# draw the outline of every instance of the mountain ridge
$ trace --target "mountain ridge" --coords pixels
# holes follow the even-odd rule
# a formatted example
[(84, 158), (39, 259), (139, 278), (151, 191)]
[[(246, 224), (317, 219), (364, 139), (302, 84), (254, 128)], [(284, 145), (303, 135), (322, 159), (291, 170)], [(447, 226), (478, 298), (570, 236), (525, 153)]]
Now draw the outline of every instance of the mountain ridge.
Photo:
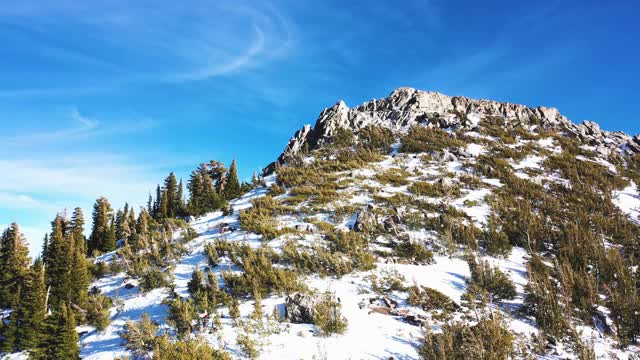
[(577, 125), (559, 112), (557, 108), (541, 106), (533, 107), (513, 103), (482, 99), (474, 99), (461, 96), (451, 96), (436, 92), (426, 91), (408, 87), (400, 87), (390, 93), (388, 97), (381, 99), (373, 99), (350, 109), (342, 99), (330, 107), (324, 109), (319, 115), (313, 127), (309, 124), (305, 125), (293, 135), (279, 158), (264, 168), (263, 173), (267, 175), (273, 173), (277, 165), (285, 164), (289, 158), (306, 150), (313, 150), (329, 142), (339, 129), (351, 130), (355, 133), (368, 126), (380, 126), (400, 133), (415, 125), (421, 124), (445, 129), (477, 127), (480, 120), (485, 117), (503, 117), (509, 125), (539, 125), (547, 129), (560, 130), (570, 137), (577, 138), (585, 144), (595, 147), (598, 152), (609, 155), (612, 151), (618, 151), (622, 154), (631, 154), (640, 153), (640, 135), (631, 136), (623, 132), (602, 130), (596, 122), (586, 120)]

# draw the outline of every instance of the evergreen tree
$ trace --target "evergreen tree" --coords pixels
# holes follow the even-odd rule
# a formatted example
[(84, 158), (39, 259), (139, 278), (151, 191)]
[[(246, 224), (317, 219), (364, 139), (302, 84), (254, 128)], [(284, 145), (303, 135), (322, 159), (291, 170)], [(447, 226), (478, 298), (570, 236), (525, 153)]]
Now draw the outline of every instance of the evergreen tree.
[(42, 343), (45, 339), (46, 296), (45, 274), (43, 261), (37, 259), (33, 265), (25, 282), (25, 289), (23, 293), (23, 297), (17, 310), (17, 316), (19, 325), (21, 330), (19, 336), (16, 341), (17, 348), (21, 351), (30, 350), (31, 355), (37, 358), (41, 351)]
[(159, 219), (164, 219), (168, 217), (169, 207), (169, 199), (168, 194), (166, 190), (163, 190), (161, 193), (159, 208), (157, 212), (156, 218)]
[(19, 337), (19, 333), (21, 329), (19, 321), (19, 314), (17, 310), (19, 308), (21, 295), (21, 287), (19, 284), (15, 293), (11, 304), (10, 305), (13, 310), (10, 315), (8, 323), (5, 327), (3, 336), (4, 340), (0, 349), (2, 351), (8, 353), (12, 353), (17, 351), (17, 344)]
[(149, 214), (153, 214), (154, 210), (154, 201), (152, 195), (149, 193), (147, 205), (147, 207), (146, 209)]
[(176, 212), (175, 216), (184, 216), (186, 212), (184, 200), (183, 187), (184, 189), (182, 179), (180, 179), (178, 186)]
[(80, 207), (76, 207), (74, 210), (71, 221), (72, 232), (75, 241), (74, 246), (82, 252), (86, 254), (86, 238), (84, 234), (84, 227), (85, 223), (82, 209)]
[(2, 234), (0, 241), (0, 308), (7, 308), (13, 303), (16, 292), (18, 288), (23, 281), (28, 271), (30, 260), (28, 254), (28, 250), (24, 236), (21, 234), (18, 224), (14, 223)]
[(162, 190), (160, 186), (161, 185), (157, 185), (156, 192), (156, 196), (154, 201), (153, 210), (153, 211), (149, 213), (156, 219), (160, 217), (160, 213), (162, 197)]
[(179, 192), (177, 180), (175, 175), (172, 171), (169, 176), (165, 180), (164, 186), (166, 195), (166, 209), (167, 207), (166, 216), (172, 218), (177, 217), (179, 210)]
[(227, 177), (225, 175), (227, 172), (227, 170), (222, 162), (211, 160), (208, 165), (202, 164), (200, 170), (202, 174), (206, 173), (213, 182), (215, 186), (216, 191), (220, 194), (224, 193), (226, 182)]
[(241, 186), (238, 178), (237, 169), (237, 165), (234, 159), (231, 164), (230, 168), (227, 174), (225, 187), (224, 190), (224, 197), (227, 199), (231, 199), (239, 197), (241, 194)]
[(54, 314), (51, 318), (51, 331), (52, 335), (47, 343), (46, 356), (47, 359), (67, 360), (75, 360), (79, 359), (78, 335), (75, 328), (76, 324), (75, 315), (66, 304), (62, 304), (59, 309)]
[(115, 250), (116, 244), (115, 227), (113, 226), (113, 210), (109, 202), (105, 197), (97, 198), (93, 211), (93, 228), (89, 240), (89, 244), (88, 248), (89, 254), (93, 254), (94, 251), (107, 252)]
[(47, 257), (47, 250), (49, 242), (49, 237), (47, 232), (44, 237), (43, 242), (41, 253), (41, 258), (44, 259)]
[(88, 266), (88, 262), (85, 253), (80, 248), (72, 248), (72, 255), (70, 273), (70, 298), (72, 303), (85, 310), (87, 304), (88, 298), (89, 277)]
[(194, 170), (191, 175), (187, 186), (190, 193), (190, 197), (188, 202), (188, 206), (189, 210), (192, 214), (199, 215), (201, 214), (203, 203), (202, 205), (203, 181), (202, 175), (199, 171)]
[(123, 210), (119, 210), (116, 214), (115, 223), (116, 229), (115, 231), (116, 235), (116, 239), (127, 241), (132, 233), (131, 225), (130, 220), (129, 206), (126, 202)]
[(47, 280), (47, 284), (50, 288), (50, 297), (49, 302), (54, 308), (63, 302), (68, 300), (71, 289), (71, 278), (69, 275), (73, 258), (73, 254), (74, 248), (71, 243), (73, 235), (64, 237), (63, 223), (63, 219), (61, 215), (57, 215), (52, 224), (52, 231), (46, 259), (45, 258)]

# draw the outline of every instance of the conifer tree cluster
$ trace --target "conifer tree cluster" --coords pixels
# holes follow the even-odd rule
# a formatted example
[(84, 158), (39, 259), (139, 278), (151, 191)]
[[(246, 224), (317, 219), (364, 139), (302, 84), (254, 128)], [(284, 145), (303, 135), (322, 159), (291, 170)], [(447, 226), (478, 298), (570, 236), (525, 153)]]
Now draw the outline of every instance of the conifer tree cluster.
[(190, 197), (188, 203), (188, 210), (191, 215), (201, 215), (208, 212), (220, 209), (225, 207), (228, 200), (239, 197), (243, 192), (247, 190), (248, 184), (241, 184), (238, 178), (236, 161), (233, 160), (228, 171), (221, 162), (211, 161), (207, 164), (202, 164), (196, 169), (191, 174), (188, 186)]
[(56, 359), (79, 359), (78, 336), (76, 329), (76, 315), (84, 313), (88, 295), (87, 290), (89, 281), (87, 260), (84, 248), (84, 236), (77, 235), (83, 233), (82, 210), (76, 209), (71, 221), (59, 214), (53, 221), (51, 234), (43, 247), (43, 259), (38, 258), (32, 263), (28, 256), (26, 241), (17, 224), (13, 224), (3, 233), (0, 244), (0, 272), (2, 279), (0, 286), (0, 306), (11, 309), (9, 317), (3, 321), (0, 336), (2, 345), (0, 351), (8, 353), (27, 350), (31, 358)]

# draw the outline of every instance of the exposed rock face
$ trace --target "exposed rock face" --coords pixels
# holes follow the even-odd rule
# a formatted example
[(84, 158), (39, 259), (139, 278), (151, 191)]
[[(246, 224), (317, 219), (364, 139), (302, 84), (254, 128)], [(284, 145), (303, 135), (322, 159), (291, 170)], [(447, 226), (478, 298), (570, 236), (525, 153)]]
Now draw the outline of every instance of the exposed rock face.
[(619, 149), (630, 152), (640, 152), (640, 137), (632, 138), (624, 133), (602, 131), (596, 122), (586, 121), (578, 126), (565, 117), (555, 108), (539, 107), (530, 108), (523, 105), (485, 100), (470, 99), (465, 97), (453, 97), (438, 93), (418, 90), (411, 88), (399, 88), (391, 93), (386, 99), (372, 100), (354, 108), (350, 108), (342, 101), (322, 111), (312, 129), (308, 124), (296, 133), (276, 162), (269, 165), (263, 172), (270, 173), (275, 169), (276, 163), (286, 163), (287, 159), (305, 149), (313, 150), (330, 141), (339, 129), (348, 129), (356, 133), (369, 125), (385, 127), (395, 132), (402, 132), (416, 124), (426, 124), (442, 128), (475, 127), (484, 116), (497, 116), (505, 118), (509, 124), (524, 125), (537, 124), (542, 127), (555, 129), (565, 132), (568, 136), (577, 137), (586, 144), (594, 146), (605, 153)]
[(312, 323), (315, 315), (315, 307), (319, 300), (311, 295), (299, 293), (295, 293), (285, 298), (286, 319), (293, 323)]

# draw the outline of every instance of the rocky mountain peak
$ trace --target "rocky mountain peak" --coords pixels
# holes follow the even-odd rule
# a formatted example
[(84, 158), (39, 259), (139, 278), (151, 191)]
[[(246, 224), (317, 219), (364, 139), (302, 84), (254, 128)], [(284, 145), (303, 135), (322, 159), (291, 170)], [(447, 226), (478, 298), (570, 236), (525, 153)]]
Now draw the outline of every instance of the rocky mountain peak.
[(445, 129), (475, 128), (484, 117), (502, 117), (510, 125), (530, 126), (535, 125), (564, 132), (567, 136), (579, 138), (586, 144), (594, 146), (602, 153), (608, 153), (612, 151), (631, 152), (640, 152), (640, 136), (633, 138), (621, 132), (610, 132), (601, 130), (598, 124), (592, 121), (586, 121), (580, 125), (576, 125), (560, 113), (558, 109), (546, 107), (529, 107), (518, 104), (457, 96), (450, 96), (436, 92), (424, 91), (406, 87), (401, 87), (391, 92), (388, 97), (381, 99), (374, 99), (350, 109), (343, 100), (321, 112), (314, 126), (306, 125), (293, 136), (278, 160), (265, 168), (265, 174), (274, 171), (276, 163), (285, 163), (287, 158), (298, 153), (304, 149), (313, 150), (330, 141), (339, 129), (349, 129), (356, 134), (362, 129), (368, 126), (378, 126), (387, 128), (399, 134), (418, 124), (433, 126)]

